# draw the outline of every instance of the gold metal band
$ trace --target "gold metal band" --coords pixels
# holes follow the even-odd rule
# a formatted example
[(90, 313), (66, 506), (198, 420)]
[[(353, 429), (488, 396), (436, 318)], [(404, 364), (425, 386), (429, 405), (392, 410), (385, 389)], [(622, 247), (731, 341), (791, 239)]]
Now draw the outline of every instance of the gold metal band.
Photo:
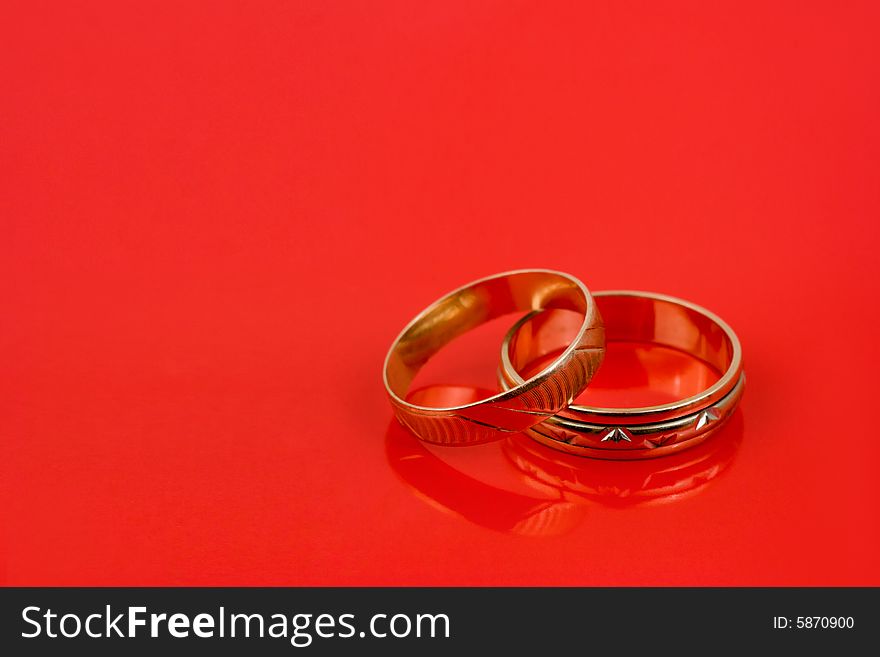
[[(731, 328), (712, 312), (686, 301), (655, 293), (626, 291), (603, 291), (593, 295), (605, 319), (608, 341), (649, 342), (681, 350), (709, 364), (721, 374), (717, 382), (696, 395), (663, 405), (628, 408), (609, 408), (572, 405), (544, 422), (529, 429), (528, 434), (542, 443), (567, 452), (600, 458), (617, 459), (649, 458), (681, 450), (699, 443), (725, 422), (737, 405), (745, 384), (740, 343)], [(499, 377), (502, 388), (517, 384), (523, 378), (519, 373), (555, 349), (554, 342), (563, 331), (546, 329), (565, 315), (558, 313), (556, 318), (540, 313), (532, 313), (515, 324), (504, 339)]]
[[(400, 422), (420, 438), (429, 442), (447, 445), (475, 444), (498, 439), (506, 434), (523, 431), (562, 410), (586, 387), (604, 356), (604, 330), (601, 317), (587, 288), (577, 279), (561, 272), (534, 269), (509, 272), (481, 279), (453, 291), (428, 307), (407, 325), (391, 346), (384, 365), (384, 382), (396, 416)], [(456, 337), (481, 324), (506, 314), (515, 312), (528, 313), (546, 309), (574, 310), (580, 321), (573, 339), (551, 363), (529, 378), (509, 386), (503, 392), (479, 401), (458, 406), (439, 408), (417, 405), (406, 400), (406, 395), (416, 374), (429, 358)]]

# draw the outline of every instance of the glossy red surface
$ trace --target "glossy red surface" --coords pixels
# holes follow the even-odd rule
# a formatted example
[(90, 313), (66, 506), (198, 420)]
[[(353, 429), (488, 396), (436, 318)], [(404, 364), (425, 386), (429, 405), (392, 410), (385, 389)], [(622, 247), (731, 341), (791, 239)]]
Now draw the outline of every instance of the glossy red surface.
[[(0, 504), (3, 583), (20, 585), (225, 584), (443, 584), (686, 585), (880, 584), (880, 493), (876, 421), (878, 352), (880, 47), (877, 3), (365, 3), (150, 3), (86, 3), (10, 7), (0, 27), (0, 351)], [(579, 461), (519, 438), (473, 449), (427, 449), (393, 425), (380, 374), (390, 340), (415, 313), (450, 289), (495, 271), (534, 266), (570, 271), (594, 289), (643, 288), (686, 298), (715, 311), (733, 326), (743, 343), (748, 384), (740, 411), (723, 431), (692, 452), (640, 464)], [(483, 377), (498, 358), (493, 345), (461, 371)]]

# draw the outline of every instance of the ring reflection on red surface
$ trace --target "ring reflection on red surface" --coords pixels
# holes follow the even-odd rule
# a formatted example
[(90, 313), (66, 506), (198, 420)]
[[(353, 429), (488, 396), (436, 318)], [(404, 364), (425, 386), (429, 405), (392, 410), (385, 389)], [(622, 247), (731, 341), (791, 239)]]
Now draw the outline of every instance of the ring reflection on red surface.
[(742, 413), (737, 411), (726, 426), (721, 427), (704, 442), (691, 449), (656, 460), (636, 460), (623, 464), (617, 462), (584, 458), (548, 449), (523, 435), (512, 437), (502, 445), (504, 453), (513, 465), (537, 486), (563, 492), (566, 498), (623, 507), (639, 504), (673, 502), (696, 493), (731, 465), (742, 437), (743, 429)]
[[(418, 497), (433, 506), (490, 529), (524, 535), (547, 536), (565, 534), (583, 521), (592, 503), (621, 508), (635, 505), (671, 503), (699, 492), (732, 464), (743, 435), (742, 413), (738, 410), (728, 423), (720, 428), (706, 441), (690, 450), (659, 459), (618, 462), (588, 459), (555, 451), (539, 444), (520, 433), (498, 442), (472, 448), (445, 448), (426, 446), (395, 421), (391, 423), (386, 438), (386, 451), (390, 466), (413, 490)], [(465, 403), (469, 400), (485, 397), (487, 391), (468, 386), (430, 385), (411, 393), (423, 403)]]

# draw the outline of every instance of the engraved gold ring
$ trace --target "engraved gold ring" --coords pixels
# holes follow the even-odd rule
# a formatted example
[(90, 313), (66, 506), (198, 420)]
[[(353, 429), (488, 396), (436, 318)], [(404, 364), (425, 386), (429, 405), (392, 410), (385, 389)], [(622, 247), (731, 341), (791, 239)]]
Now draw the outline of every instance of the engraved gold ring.
[[(391, 346), (384, 364), (384, 383), (397, 419), (417, 436), (428, 442), (446, 445), (468, 445), (492, 441), (510, 433), (521, 432), (561, 411), (586, 387), (601, 362), (605, 351), (602, 318), (588, 289), (577, 279), (561, 272), (535, 269), (514, 271), (484, 278), (455, 290), (429, 306), (407, 325)], [(506, 314), (515, 312), (526, 313), (552, 309), (566, 310), (578, 318), (579, 325), (573, 337), (551, 362), (534, 375), (507, 386), (504, 391), (476, 402), (441, 408), (414, 404), (405, 399), (416, 373), (431, 357), (452, 340), (479, 325)]]
[[(682, 351), (706, 363), (721, 376), (712, 385), (695, 395), (663, 405), (627, 408), (592, 407), (573, 404), (527, 431), (531, 437), (544, 444), (569, 453), (605, 459), (627, 459), (650, 458), (682, 450), (700, 443), (717, 430), (732, 414), (743, 392), (745, 381), (740, 343), (732, 329), (716, 315), (693, 303), (661, 294), (631, 291), (604, 291), (593, 294), (605, 322), (607, 340), (652, 343)], [(502, 390), (521, 385), (522, 375), (558, 349), (566, 313), (547, 313), (536, 311), (525, 316), (512, 327), (503, 341), (499, 379)]]

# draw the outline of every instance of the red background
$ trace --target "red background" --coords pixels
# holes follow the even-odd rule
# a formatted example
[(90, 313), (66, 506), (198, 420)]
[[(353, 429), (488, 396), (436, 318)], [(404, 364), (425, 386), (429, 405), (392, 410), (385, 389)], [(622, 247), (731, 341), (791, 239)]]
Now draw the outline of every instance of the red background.
[[(880, 584), (877, 388), (880, 54), (876, 3), (437, 2), (241, 3), (25, 3), (8, 6), (0, 26), (0, 348), (0, 499), (3, 583), (19, 585), (226, 584)], [(501, 444), (402, 460), (426, 465), (408, 481), (392, 468), (397, 448), (422, 449), (394, 430), (380, 377), (387, 345), (413, 314), (452, 287), (498, 271), (535, 266), (570, 271), (593, 288), (649, 288), (707, 305), (734, 326), (743, 342), (749, 389), (725, 439), (738, 446), (721, 473), (697, 476), (692, 494), (621, 505), (614, 481), (638, 488), (647, 465), (583, 463), (580, 477), (605, 488), (560, 508), (576, 510), (564, 531), (523, 531), (521, 508), (564, 500), (558, 489), (536, 487), (508, 466)]]

